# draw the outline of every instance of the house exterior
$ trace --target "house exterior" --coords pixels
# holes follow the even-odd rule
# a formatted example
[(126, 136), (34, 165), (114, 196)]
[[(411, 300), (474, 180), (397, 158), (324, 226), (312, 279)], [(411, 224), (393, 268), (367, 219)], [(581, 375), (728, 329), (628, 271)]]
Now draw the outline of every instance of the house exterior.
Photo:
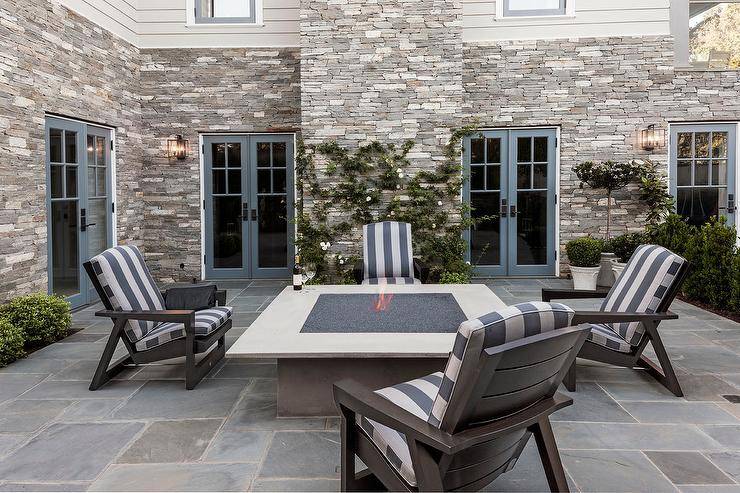
[[(463, 161), (471, 179), (461, 195), (482, 211), (505, 211), (507, 217), (471, 233), (471, 253), (485, 275), (559, 275), (566, 241), (584, 234), (604, 234), (606, 199), (600, 191), (579, 188), (572, 166), (586, 160), (650, 158), (667, 173), (681, 210), (699, 220), (718, 214), (737, 224), (736, 206), (740, 71), (723, 64), (721, 52), (711, 52), (706, 62), (690, 63), (689, 28), (707, 8), (686, 0), (395, 0), (0, 0), (0, 299), (38, 290), (60, 292), (79, 305), (93, 299), (80, 263), (115, 242), (139, 244), (159, 281), (210, 278), (286, 277), (291, 260), (296, 138), (313, 144), (332, 139), (348, 147), (375, 140), (387, 142), (417, 141), (410, 158), (414, 169), (424, 169), (439, 160), (452, 130), (476, 121), (484, 136), (467, 141)], [(616, 195), (613, 232), (642, 228), (645, 211), (633, 188)], [(648, 151), (639, 145), (640, 132), (651, 125), (666, 134), (665, 144)], [(167, 156), (168, 142), (178, 134), (190, 143), (184, 160)]]

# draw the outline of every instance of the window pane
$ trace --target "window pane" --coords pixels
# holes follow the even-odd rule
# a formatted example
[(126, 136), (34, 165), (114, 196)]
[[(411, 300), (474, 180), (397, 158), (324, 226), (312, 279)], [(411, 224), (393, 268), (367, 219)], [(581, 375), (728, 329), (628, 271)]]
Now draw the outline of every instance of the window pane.
[(87, 160), (88, 166), (95, 166), (95, 138), (92, 136), (87, 136)]
[(500, 234), (500, 221), (499, 211), (500, 195), (497, 191), (493, 193), (477, 193), (471, 194), (471, 217), (476, 218), (488, 216), (492, 219), (477, 222), (470, 230), (470, 244), (471, 262), (480, 265), (500, 265), (501, 261), (500, 256), (501, 245)]
[(519, 212), (516, 217), (517, 225), (517, 265), (547, 265), (547, 233), (548, 229), (547, 210), (547, 191), (538, 191), (536, 192), (518, 192), (517, 197)]
[(560, 0), (508, 0), (508, 10), (514, 11), (521, 10), (551, 10), (560, 9), (561, 4)]
[(78, 244), (77, 201), (56, 201), (51, 204), (52, 282), (52, 293), (67, 296), (79, 293), (79, 269)]
[(65, 131), (65, 144), (66, 148), (65, 153), (65, 163), (77, 163), (77, 132), (71, 131)]
[(501, 165), (490, 165), (486, 167), (487, 173), (487, 190), (500, 190), (500, 183)]
[(533, 188), (542, 189), (547, 189), (547, 177), (548, 165), (545, 163), (541, 163), (539, 164), (534, 164), (534, 173), (533, 178), (534, 182), (533, 184)]
[(258, 202), (258, 212), (259, 216), (258, 227), (258, 243), (259, 267), (268, 267), (277, 268), (287, 266), (288, 236), (287, 205), (285, 196), (260, 196)]
[(272, 167), (286, 167), (287, 163), (286, 144), (285, 142), (272, 143)]
[(250, 0), (199, 0), (200, 4), (199, 12), (201, 17), (214, 18), (243, 18), (251, 16)]
[(694, 185), (696, 186), (709, 184), (709, 160), (696, 160), (695, 164)]
[(692, 163), (689, 159), (684, 161), (677, 161), (677, 186), (689, 186), (692, 184), (691, 179), (691, 165)]
[(63, 182), (62, 175), (64, 167), (59, 165), (51, 165), (50, 176), (51, 185), (50, 183), (51, 195), (52, 198), (59, 198), (63, 197)]
[(261, 142), (257, 144), (257, 167), (270, 167), (270, 143)]
[(534, 137), (534, 162), (548, 162), (548, 137)]
[(49, 155), (50, 162), (58, 163), (62, 162), (62, 130), (52, 128), (49, 135), (50, 143), (50, 157)]
[(709, 132), (697, 132), (695, 135), (695, 157), (709, 157)]
[(240, 197), (214, 197), (213, 202), (213, 236), (214, 268), (242, 268), (242, 234), (241, 201)]
[(708, 69), (717, 69), (738, 68), (740, 64), (740, 51), (737, 44), (738, 36), (738, 16), (740, 12), (740, 4), (733, 2), (696, 2), (692, 1), (690, 7), (688, 33), (691, 62), (699, 68)]
[(712, 160), (712, 185), (727, 185), (727, 160)]
[(484, 139), (478, 138), (474, 139), (471, 139), (471, 163), (476, 164), (484, 163), (485, 156), (484, 151)]
[(270, 170), (260, 170), (256, 173), (258, 173), (258, 193), (271, 193), (271, 174)]
[(692, 158), (692, 133), (678, 133), (678, 158)]
[(66, 197), (73, 198), (77, 197), (77, 166), (66, 166)]
[(241, 171), (237, 169), (238, 170), (228, 170), (228, 188), (230, 194), (241, 194)]
[(213, 190), (212, 191), (213, 194), (222, 194), (226, 193), (226, 179), (225, 170), (213, 170), (212, 175), (213, 182), (212, 185)]
[(701, 189), (693, 189), (693, 202), (692, 215), (690, 221), (695, 224), (703, 224), (713, 217), (717, 217), (719, 213), (718, 189), (714, 188), (705, 188)]
[(273, 172), (273, 193), (286, 193), (286, 171), (283, 169), (274, 169)]
[(96, 194), (98, 197), (102, 197), (106, 195), (106, 167), (97, 167), (97, 181)]
[(238, 143), (227, 143), (228, 163), (228, 167), (235, 168), (241, 167), (241, 145)]
[(531, 189), (531, 165), (527, 164), (525, 165), (517, 165), (517, 188), (521, 190), (522, 189)]
[(487, 138), (487, 163), (501, 163), (501, 138)]
[(719, 158), (723, 158), (727, 157), (727, 132), (714, 132), (712, 136), (712, 157)]
[(519, 137), (517, 140), (517, 162), (531, 162), (531, 138), (527, 137)]
[(212, 155), (213, 162), (212, 166), (215, 168), (220, 168), (225, 167), (226, 159), (225, 155), (226, 149), (225, 144), (221, 143), (213, 143), (212, 146)]
[(484, 166), (471, 166), (471, 175), (470, 180), (471, 186), (471, 190), (485, 190), (484, 175)]
[(98, 166), (107, 164), (105, 158), (105, 149), (106, 139), (103, 137), (96, 137), (96, 163)]

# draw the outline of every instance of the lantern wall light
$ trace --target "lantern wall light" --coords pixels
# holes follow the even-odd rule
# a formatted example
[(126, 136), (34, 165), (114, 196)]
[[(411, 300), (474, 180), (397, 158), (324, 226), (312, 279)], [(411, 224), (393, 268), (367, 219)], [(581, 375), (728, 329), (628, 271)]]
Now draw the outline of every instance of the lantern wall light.
[(187, 158), (189, 154), (189, 142), (186, 138), (185, 140), (182, 135), (176, 135), (175, 139), (167, 139), (167, 158), (172, 159), (183, 160)]
[(666, 134), (665, 129), (656, 129), (654, 125), (651, 124), (646, 128), (640, 131), (639, 143), (641, 148), (647, 151), (652, 151), (657, 148), (663, 148), (666, 144)]

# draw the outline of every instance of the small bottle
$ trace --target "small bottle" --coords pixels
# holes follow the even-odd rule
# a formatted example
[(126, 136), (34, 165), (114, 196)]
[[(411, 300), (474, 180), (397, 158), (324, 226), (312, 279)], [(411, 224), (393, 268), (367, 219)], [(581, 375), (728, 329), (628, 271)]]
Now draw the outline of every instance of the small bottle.
[(302, 289), (303, 282), (301, 266), (300, 265), (300, 255), (295, 255), (295, 261), (293, 269), (293, 289), (297, 291)]

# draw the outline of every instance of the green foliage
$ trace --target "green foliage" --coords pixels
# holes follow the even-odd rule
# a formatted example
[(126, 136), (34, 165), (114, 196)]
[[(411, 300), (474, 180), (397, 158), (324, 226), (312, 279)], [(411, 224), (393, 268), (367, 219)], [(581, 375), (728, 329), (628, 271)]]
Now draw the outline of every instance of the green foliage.
[(635, 162), (620, 162), (608, 161), (597, 163), (590, 161), (577, 164), (573, 169), (580, 181), (586, 183), (591, 187), (595, 189), (605, 189), (609, 195), (616, 190), (623, 188), (640, 176), (641, 170), (640, 166)]
[(358, 242), (357, 233), (364, 224), (387, 220), (407, 222), (412, 225), (415, 254), (430, 267), (430, 278), (435, 281), (445, 272), (470, 275), (472, 267), (463, 260), (468, 248), (461, 234), (471, 226), (470, 209), (458, 200), (463, 180), (460, 156), (463, 138), (476, 132), (473, 126), (454, 130), (445, 149), (444, 158), (435, 169), (417, 171), (412, 177), (407, 170), (409, 163), (408, 155), (415, 143), (410, 139), (399, 146), (372, 142), (351, 151), (332, 141), (314, 145), (298, 142), (296, 160), (296, 183), (298, 194), (296, 223), (298, 234), (295, 243), (303, 261), (317, 263), (317, 282), (347, 282), (352, 279), (351, 265), (339, 263), (339, 246)]
[(639, 183), (640, 189), (640, 199), (648, 206), (647, 221), (648, 225), (657, 225), (668, 216), (672, 212), (675, 202), (674, 198), (670, 193), (665, 179), (658, 170), (654, 163), (647, 161), (633, 161), (640, 169)]
[(37, 293), (15, 298), (0, 308), (0, 317), (6, 318), (10, 323), (20, 329), (27, 344), (35, 345), (52, 343), (67, 335), (71, 323), (70, 304), (60, 296)]
[(5, 318), (0, 318), (0, 367), (3, 367), (24, 356), (24, 344), (23, 331), (19, 328), (13, 325), (10, 321)]
[(649, 243), (649, 237), (644, 233), (628, 233), (610, 239), (604, 246), (604, 251), (612, 253), (616, 255), (620, 262), (628, 262), (633, 253), (640, 245)]
[(446, 272), (446, 271), (441, 274), (439, 281), (440, 284), (470, 284), (470, 276), (465, 273), (459, 272)]
[(588, 236), (569, 241), (566, 245), (566, 250), (569, 261), (572, 266), (581, 267), (596, 267), (600, 264), (600, 260), (604, 245), (603, 241)]
[(713, 220), (701, 226), (688, 240), (685, 251), (685, 256), (691, 263), (693, 268), (683, 287), (684, 292), (688, 297), (722, 309), (730, 309), (738, 304), (737, 297), (733, 298), (733, 289), (738, 274), (732, 270), (738, 266), (737, 258), (740, 254), (736, 246), (737, 233), (734, 227), (728, 227), (723, 220)]
[(660, 245), (686, 258), (686, 249), (690, 239), (696, 234), (696, 228), (688, 223), (682, 216), (675, 214), (669, 214), (663, 222), (656, 225), (649, 226), (645, 229), (650, 243)]

